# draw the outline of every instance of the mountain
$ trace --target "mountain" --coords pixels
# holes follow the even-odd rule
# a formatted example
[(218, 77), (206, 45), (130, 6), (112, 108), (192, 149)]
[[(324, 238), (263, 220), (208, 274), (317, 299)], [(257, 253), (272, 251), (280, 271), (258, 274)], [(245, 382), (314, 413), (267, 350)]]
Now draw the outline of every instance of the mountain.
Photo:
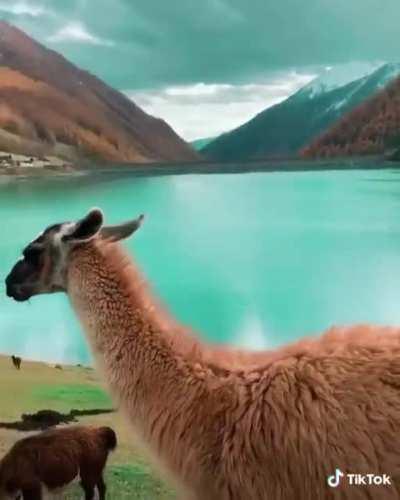
[(347, 113), (335, 124), (302, 151), (302, 156), (312, 158), (359, 155), (379, 155), (384, 154), (393, 159), (400, 160), (400, 78), (397, 78), (378, 93), (351, 111)]
[(215, 137), (211, 137), (209, 138), (204, 138), (195, 140), (190, 142), (191, 146), (197, 151), (200, 151), (205, 147), (211, 142), (215, 139)]
[(78, 68), (56, 52), (49, 50), (18, 29), (0, 20), (0, 150), (31, 155), (53, 154), (73, 161), (85, 158), (97, 158), (117, 162), (188, 161), (198, 158), (196, 152), (173, 131), (163, 120), (151, 117), (125, 96), (89, 73)]
[(248, 122), (236, 129), (220, 136), (202, 150), (202, 154), (211, 159), (219, 161), (230, 160), (243, 160), (269, 157), (273, 158), (297, 156), (298, 152), (348, 112), (377, 92), (400, 73), (400, 66), (389, 64), (385, 64), (372, 72), (353, 81), (347, 82), (344, 74), (338, 73), (333, 69), (321, 78), (317, 78), (286, 100), (262, 112)]

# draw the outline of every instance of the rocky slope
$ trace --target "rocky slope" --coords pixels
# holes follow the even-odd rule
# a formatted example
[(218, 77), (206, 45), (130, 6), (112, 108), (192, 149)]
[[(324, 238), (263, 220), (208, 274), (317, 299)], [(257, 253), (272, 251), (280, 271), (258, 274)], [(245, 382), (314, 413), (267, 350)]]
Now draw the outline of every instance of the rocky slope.
[(76, 67), (56, 52), (47, 49), (18, 29), (0, 20), (0, 150), (32, 155), (54, 154), (73, 161), (84, 158), (97, 158), (117, 162), (188, 161), (198, 158), (193, 149), (174, 132), (168, 124), (147, 114), (121, 93), (113, 89), (91, 74)]
[(346, 83), (345, 75), (335, 75), (335, 69), (330, 72), (329, 77), (318, 78), (284, 101), (264, 111), (248, 122), (236, 129), (219, 137), (202, 149), (201, 153), (213, 160), (243, 160), (261, 158), (293, 157), (298, 155), (299, 151), (336, 122), (344, 115), (372, 96), (400, 73), (400, 66), (387, 64), (365, 76)]
[(389, 158), (400, 160), (400, 78), (397, 78), (378, 93), (345, 115), (327, 131), (315, 140), (301, 152), (304, 157), (317, 158), (341, 156), (385, 155)]

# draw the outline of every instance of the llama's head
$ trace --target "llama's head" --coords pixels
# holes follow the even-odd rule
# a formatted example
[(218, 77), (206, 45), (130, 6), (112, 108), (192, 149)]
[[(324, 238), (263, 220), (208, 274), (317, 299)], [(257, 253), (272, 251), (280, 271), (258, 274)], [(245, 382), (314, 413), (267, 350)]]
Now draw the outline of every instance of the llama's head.
[(75, 222), (67, 222), (51, 225), (23, 249), (23, 256), (15, 265), (6, 279), (6, 285), (7, 295), (18, 301), (25, 301), (35, 295), (60, 291), (66, 291), (67, 285), (66, 281), (70, 253), (79, 246), (92, 244), (98, 239), (115, 242), (128, 237), (139, 228), (143, 220), (143, 214), (137, 218), (117, 226), (103, 226), (103, 215), (100, 209), (92, 209), (85, 217)]

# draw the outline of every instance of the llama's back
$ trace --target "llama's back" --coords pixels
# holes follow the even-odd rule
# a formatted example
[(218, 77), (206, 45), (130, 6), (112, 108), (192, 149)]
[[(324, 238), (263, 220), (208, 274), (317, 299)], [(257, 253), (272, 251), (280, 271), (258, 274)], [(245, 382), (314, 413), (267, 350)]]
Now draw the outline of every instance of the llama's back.
[[(62, 454), (70, 460), (78, 463), (80, 469), (85, 468), (94, 468), (102, 470), (106, 462), (109, 452), (115, 449), (117, 445), (117, 439), (114, 431), (108, 427), (69, 426), (69, 427), (55, 429), (47, 431), (38, 436), (44, 443), (48, 439), (48, 444), (59, 449)], [(51, 444), (53, 440), (56, 441), (56, 445)]]
[[(400, 330), (359, 326), (349, 329), (332, 329), (321, 340), (300, 342), (277, 353), (273, 360), (269, 359), (265, 369), (245, 371), (236, 380), (234, 408), (228, 414), (223, 443), (221, 500), (225, 491), (235, 492), (229, 499), (321, 499), (338, 498), (339, 490), (345, 498), (365, 498), (396, 499), (400, 494)], [(328, 488), (327, 477), (337, 469), (350, 474), (389, 474), (392, 484), (388, 486), (350, 485), (346, 477), (338, 489)]]
[(344, 348), (350, 350), (362, 347), (374, 349), (382, 347), (387, 348), (391, 346), (395, 348), (400, 345), (400, 328), (362, 324), (348, 327), (333, 327), (322, 334), (305, 337), (299, 340), (275, 349), (265, 350), (253, 350), (237, 348), (226, 345), (216, 345), (199, 342), (194, 334), (184, 327), (180, 327), (180, 334), (175, 342), (180, 342), (186, 349), (185, 354), (193, 354), (193, 358), (198, 358), (205, 362), (227, 370), (248, 371), (261, 371), (277, 361), (286, 359), (292, 356), (297, 357), (303, 354), (318, 353), (329, 353)]

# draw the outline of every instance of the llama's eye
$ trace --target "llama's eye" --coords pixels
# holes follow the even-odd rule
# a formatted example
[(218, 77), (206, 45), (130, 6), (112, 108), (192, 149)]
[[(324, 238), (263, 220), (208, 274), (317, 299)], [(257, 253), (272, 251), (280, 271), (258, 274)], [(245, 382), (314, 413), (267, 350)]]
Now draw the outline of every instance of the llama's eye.
[(25, 260), (32, 264), (38, 264), (42, 253), (42, 249), (37, 247), (28, 247), (23, 251), (23, 255), (25, 259)]

